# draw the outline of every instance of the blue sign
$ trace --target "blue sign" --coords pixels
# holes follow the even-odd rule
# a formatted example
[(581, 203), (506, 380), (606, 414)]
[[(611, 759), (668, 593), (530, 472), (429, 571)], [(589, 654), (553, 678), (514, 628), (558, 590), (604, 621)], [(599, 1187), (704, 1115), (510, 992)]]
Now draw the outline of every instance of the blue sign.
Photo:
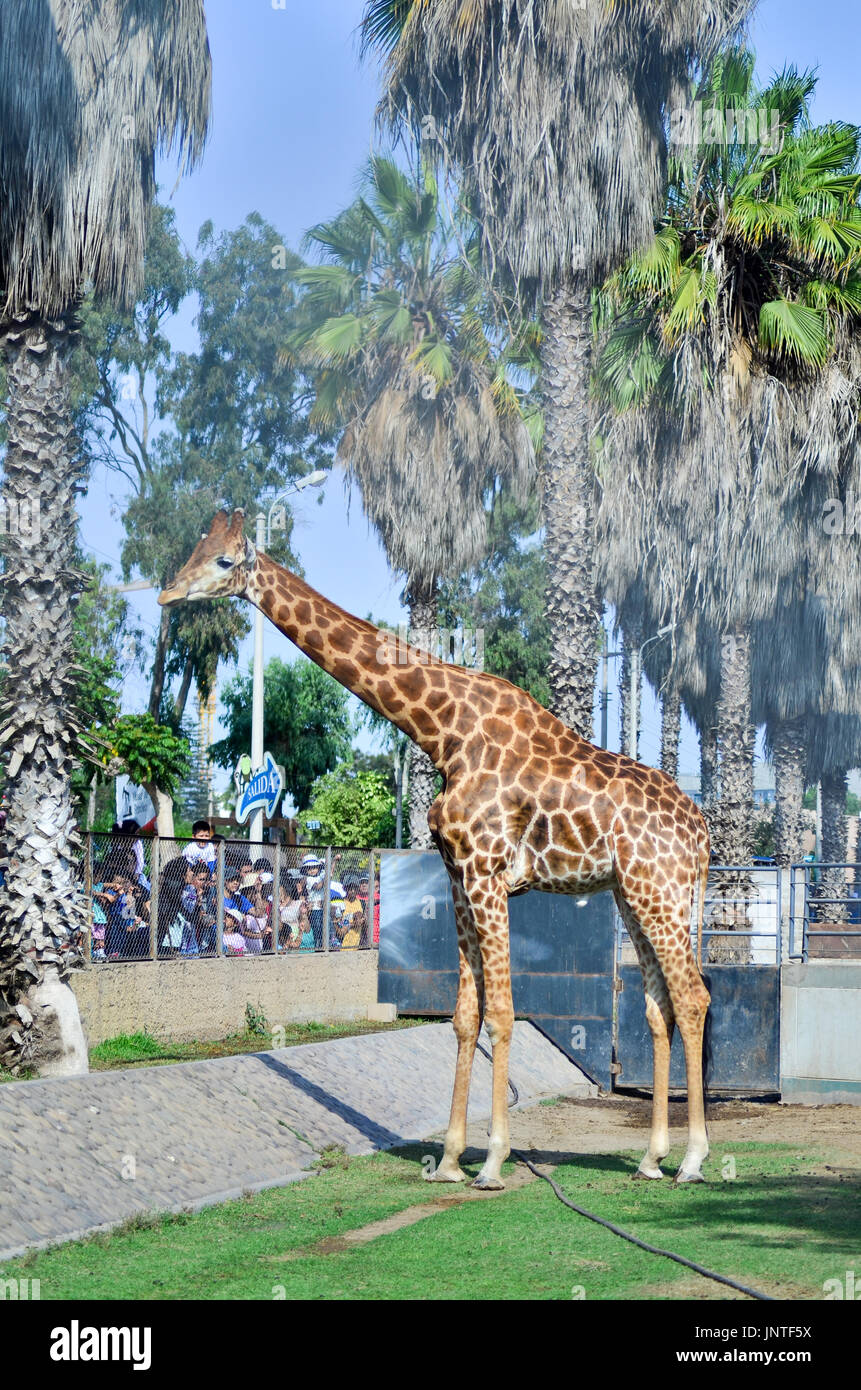
[(267, 819), (272, 819), (284, 789), (280, 772), (270, 752), (266, 752), (264, 767), (254, 772), (238, 800), (236, 808), (236, 819), (239, 824), (243, 824), (251, 812), (261, 807), (265, 808)]

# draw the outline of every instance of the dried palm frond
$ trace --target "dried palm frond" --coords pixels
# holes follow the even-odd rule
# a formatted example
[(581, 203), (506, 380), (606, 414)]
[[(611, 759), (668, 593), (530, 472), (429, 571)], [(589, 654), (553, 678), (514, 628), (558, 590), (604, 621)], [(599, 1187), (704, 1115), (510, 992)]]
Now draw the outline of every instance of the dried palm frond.
[(72, 0), (17, 0), (0, 8), (0, 256), (3, 317), (19, 316), (35, 309), (48, 318), (65, 313), (88, 281), (122, 305), (130, 304), (141, 277), (149, 210), (155, 187), (155, 151), (178, 143), (180, 158), (191, 164), (202, 151), (209, 117), (210, 59), (202, 0), (94, 0), (84, 6)]
[(387, 123), (423, 132), (426, 143), (453, 164), (481, 215), (485, 248), (491, 261), (501, 262), (518, 281), (532, 280), (546, 291), (575, 271), (589, 269), (591, 279), (600, 278), (653, 233), (652, 219), (662, 197), (666, 164), (666, 110), (687, 105), (692, 68), (710, 57), (753, 9), (748, 0), (706, 0), (668, 5), (657, 0), (629, 0), (625, 5), (599, 0), (414, 0), (372, 0), (365, 11), (364, 44), (387, 52), (386, 91), (380, 114)]

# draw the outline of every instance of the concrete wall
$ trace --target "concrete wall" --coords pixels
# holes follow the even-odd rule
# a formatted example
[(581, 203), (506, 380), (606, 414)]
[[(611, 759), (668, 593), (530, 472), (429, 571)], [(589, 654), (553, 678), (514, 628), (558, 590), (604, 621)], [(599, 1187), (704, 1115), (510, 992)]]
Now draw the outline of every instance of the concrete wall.
[(806, 1104), (861, 1103), (861, 962), (814, 961), (806, 964), (788, 964), (781, 969), (781, 1093), (783, 1101)]
[(124, 964), (97, 964), (71, 976), (90, 1046), (117, 1035), (146, 1031), (158, 1038), (180, 1041), (219, 1039), (244, 1029), (247, 1002), (262, 1010), (271, 1026), (291, 1022), (356, 1020), (366, 1018), (368, 1006), (377, 1002), (377, 951), (368, 950), (341, 953), (196, 960), (173, 960)]

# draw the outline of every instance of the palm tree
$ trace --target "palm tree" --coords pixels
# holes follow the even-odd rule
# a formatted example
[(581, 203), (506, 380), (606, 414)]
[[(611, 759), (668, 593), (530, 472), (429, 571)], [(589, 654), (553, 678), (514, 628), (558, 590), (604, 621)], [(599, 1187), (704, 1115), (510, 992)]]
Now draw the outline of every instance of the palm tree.
[(666, 110), (686, 104), (691, 65), (710, 56), (753, 6), (751, 0), (713, 0), (667, 5), (641, 0), (620, 5), (609, 0), (474, 0), (367, 0), (363, 26), (364, 44), (387, 55), (385, 115), (394, 127), (410, 125), (425, 136), (425, 145), (450, 160), (481, 221), (487, 263), (540, 305), (543, 325), (542, 374), (545, 419), (544, 504), (548, 572), (547, 605), (552, 631), (552, 710), (585, 737), (591, 739), (599, 609), (595, 591), (589, 385), (592, 362), (592, 288), (629, 254), (651, 238), (664, 195)]
[[(517, 394), (508, 380), (509, 355), (500, 350), (500, 331), (491, 330), (493, 309), (475, 263), (473, 224), (446, 215), (434, 179), (427, 173), (409, 177), (387, 158), (372, 158), (360, 198), (331, 222), (313, 228), (306, 240), (324, 254), (325, 263), (296, 272), (305, 289), (301, 323), (290, 336), (289, 348), (315, 377), (316, 397), (310, 424), (342, 431), (337, 456), (361, 490), (365, 512), (378, 533), (393, 569), (403, 575), (413, 644), (435, 653), (437, 645), (437, 595), (440, 578), (473, 566), (486, 550), (487, 497), (498, 480), (508, 480), (523, 497), (534, 474), (534, 449)], [(427, 813), (435, 792), (436, 773), (429, 758), (415, 747), (410, 767), (410, 834), (412, 847), (430, 847)]]
[(751, 850), (752, 756), (751, 629), (758, 620), (779, 624), (787, 591), (798, 585), (808, 547), (803, 535), (804, 481), (841, 454), (848, 391), (837, 345), (860, 312), (857, 130), (840, 124), (810, 130), (806, 109), (816, 78), (788, 70), (760, 92), (753, 85), (753, 55), (734, 50), (717, 62), (700, 89), (704, 103), (719, 110), (724, 131), (735, 111), (778, 112), (782, 143), (776, 150), (739, 139), (701, 144), (673, 170), (665, 216), (650, 248), (613, 277), (607, 288), (610, 326), (597, 377), (618, 415), (607, 425), (612, 444), (602, 450), (601, 561), (625, 575), (641, 571), (652, 611), (704, 624), (706, 641), (719, 640), (722, 669), (718, 712), (721, 802), (715, 837), (722, 862), (747, 863)]
[(94, 0), (84, 8), (71, 0), (22, 0), (0, 12), (0, 281), (4, 289), (0, 333), (8, 380), (8, 439), (3, 490), (6, 518), (26, 516), (35, 523), (6, 535), (3, 595), (7, 670), (0, 736), (4, 750), (9, 811), (5, 834), (5, 882), (0, 893), (0, 1059), (13, 1066), (31, 1062), (45, 1073), (87, 1068), (85, 1044), (67, 972), (76, 959), (73, 941), (82, 921), (75, 874), (76, 838), (70, 784), (75, 719), (69, 704), (73, 687), (73, 613), (82, 578), (74, 568), (75, 494), (85, 486), (85, 459), (71, 421), (68, 360), (77, 309), (86, 284), (126, 305), (132, 302), (142, 267), (148, 212), (154, 192), (154, 151), (178, 140), (180, 156), (190, 163), (201, 151), (209, 118), (210, 62), (202, 0)]

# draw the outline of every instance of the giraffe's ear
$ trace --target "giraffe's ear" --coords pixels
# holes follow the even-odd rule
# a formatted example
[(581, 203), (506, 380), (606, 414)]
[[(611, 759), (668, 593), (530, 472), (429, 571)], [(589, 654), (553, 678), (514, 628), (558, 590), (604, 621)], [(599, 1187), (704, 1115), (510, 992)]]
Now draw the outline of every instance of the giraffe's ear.
[(250, 539), (246, 538), (244, 561), (245, 566), (252, 566), (255, 562), (257, 558), (257, 552)]

